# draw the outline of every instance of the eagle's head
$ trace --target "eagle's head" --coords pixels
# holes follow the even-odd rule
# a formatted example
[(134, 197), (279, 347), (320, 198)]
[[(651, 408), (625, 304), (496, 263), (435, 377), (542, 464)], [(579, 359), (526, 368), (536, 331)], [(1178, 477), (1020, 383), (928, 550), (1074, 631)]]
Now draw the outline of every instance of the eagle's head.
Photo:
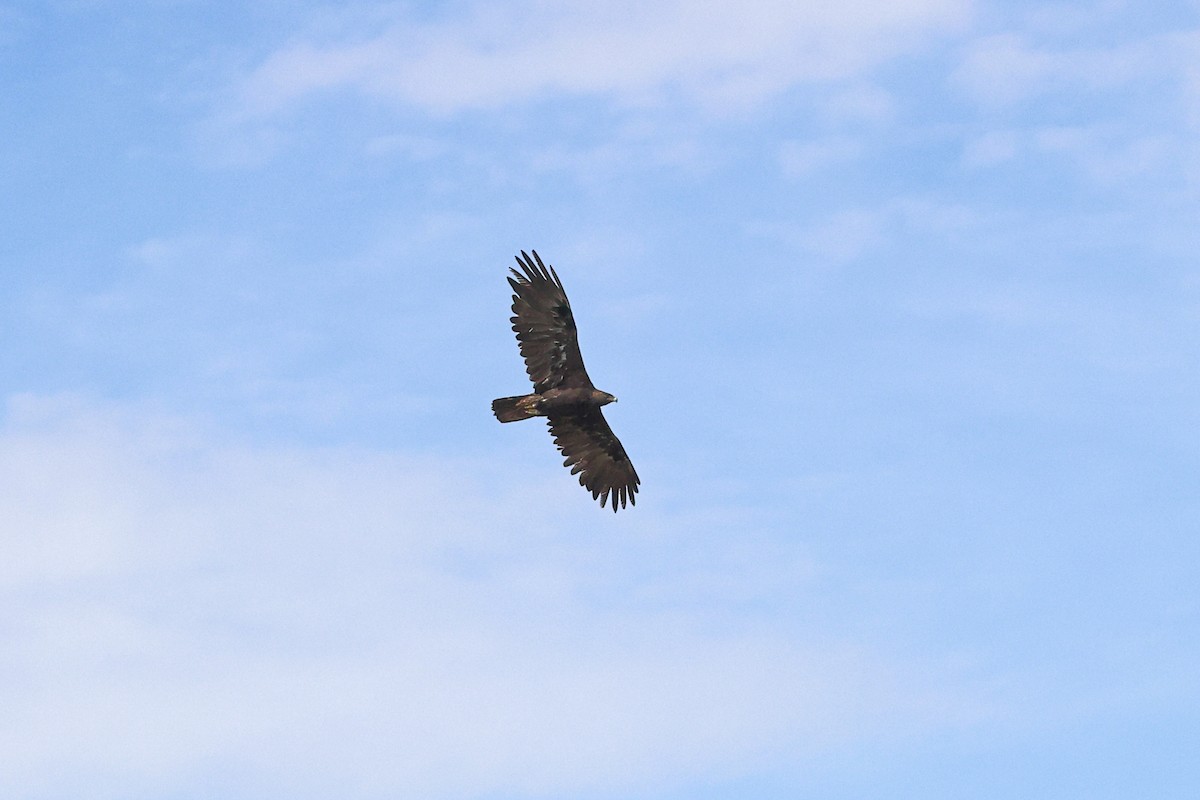
[(602, 406), (611, 403), (617, 402), (617, 397), (606, 392), (595, 390), (593, 393), (593, 397), (596, 404)]

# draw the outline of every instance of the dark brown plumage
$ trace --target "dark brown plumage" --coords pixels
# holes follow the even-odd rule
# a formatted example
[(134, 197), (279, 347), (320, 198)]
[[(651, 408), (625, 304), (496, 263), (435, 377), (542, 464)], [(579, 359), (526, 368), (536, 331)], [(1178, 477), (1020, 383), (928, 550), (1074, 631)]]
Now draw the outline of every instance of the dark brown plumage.
[(534, 250), (531, 257), (523, 251), (517, 261), (522, 271), (513, 269), (508, 281), (514, 290), (511, 322), (535, 393), (493, 400), (492, 409), (499, 422), (510, 422), (537, 416), (547, 417), (549, 429), (572, 474), (578, 474), (580, 483), (604, 506), (610, 500), (613, 511), (634, 504), (640, 480), (623, 447), (601, 413), (601, 406), (617, 401), (615, 396), (595, 389), (588, 376), (580, 352), (574, 318), (563, 287), (552, 266), (545, 265)]

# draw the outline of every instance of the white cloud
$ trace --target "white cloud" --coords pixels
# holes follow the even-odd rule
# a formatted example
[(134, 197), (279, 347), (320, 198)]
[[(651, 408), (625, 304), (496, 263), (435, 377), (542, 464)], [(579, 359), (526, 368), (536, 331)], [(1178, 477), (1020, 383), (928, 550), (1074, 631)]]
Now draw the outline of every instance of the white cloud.
[[(26, 396), (12, 399), (0, 440), (0, 501), (7, 523), (0, 556), (7, 657), (0, 664), (0, 788), (7, 796), (176, 794), (235, 777), (264, 796), (463, 796), (498, 791), (544, 794), (672, 785), (700, 776), (735, 774), (765, 760), (828, 750), (843, 741), (893, 734), (910, 736), (984, 713), (977, 703), (857, 644), (804, 636), (768, 617), (730, 618), (726, 607), (695, 598), (782, 590), (811, 578), (812, 567), (788, 554), (767, 560), (740, 552), (700, 554), (717, 545), (692, 526), (679, 531), (649, 508), (614, 518), (579, 500), (569, 480), (503, 486), (510, 473), (475, 463), (360, 451), (265, 449), (221, 441), (207, 427), (136, 410), (97, 409), (79, 401)], [(628, 590), (649, 545), (680, 554), (679, 562), (642, 576), (635, 601)]]
[(876, 86), (866, 84), (849, 86), (837, 92), (828, 99), (823, 115), (831, 121), (837, 123), (881, 123), (889, 120), (895, 115), (897, 102), (891, 94)]
[(964, 166), (973, 168), (988, 167), (1009, 161), (1017, 155), (1018, 149), (1018, 137), (1016, 132), (1009, 130), (989, 131), (967, 142), (964, 148), (962, 159)]
[(1179, 173), (1178, 165), (1186, 161), (1188, 145), (1172, 134), (1162, 133), (1140, 135), (1121, 126), (1108, 125), (1043, 126), (1021, 131), (1003, 130), (988, 132), (967, 142), (963, 148), (962, 163), (967, 168), (986, 168), (1008, 163), (1018, 159), (1041, 158), (1061, 163), (1076, 171), (1093, 184), (1109, 187), (1133, 180)]
[(784, 174), (794, 178), (806, 177), (812, 173), (830, 166), (854, 160), (861, 156), (864, 148), (860, 142), (844, 137), (832, 137), (823, 139), (808, 141), (794, 141), (786, 142), (781, 146), (780, 161)]
[(815, 255), (832, 265), (853, 262), (892, 242), (903, 232), (933, 233), (941, 237), (959, 234), (980, 225), (980, 215), (968, 207), (954, 203), (947, 203), (916, 196), (899, 196), (874, 206), (854, 206), (831, 211), (802, 222), (760, 221), (746, 226), (750, 233), (776, 239), (788, 245)]
[(439, 112), (501, 106), (556, 94), (599, 94), (633, 105), (676, 89), (713, 108), (738, 110), (800, 82), (846, 78), (917, 46), (930, 36), (962, 24), (970, 12), (966, 0), (921, 0), (904, 3), (856, 0), (836, 4), (786, 1), (676, 3), (589, 2), (564, 5), (528, 2), (473, 6), (464, 20), (428, 22), (402, 18), (377, 35), (335, 44), (293, 43), (274, 53), (250, 75), (240, 89), (239, 115), (254, 116), (277, 111), (313, 94), (347, 89)]
[(886, 220), (884, 214), (870, 209), (845, 209), (831, 214), (809, 227), (800, 238), (805, 247), (820, 256), (835, 262), (853, 261), (882, 242)]
[(1126, 138), (1123, 131), (1116, 131), (1094, 126), (1064, 126), (1043, 128), (1035, 132), (1034, 145), (1040, 152), (1068, 157), (1093, 181), (1103, 184), (1112, 184), (1159, 172), (1175, 160), (1179, 151), (1178, 143), (1171, 136), (1155, 135)]
[(1146, 37), (1110, 46), (1059, 48), (1034, 44), (1027, 35), (1006, 33), (985, 37), (968, 46), (964, 59), (952, 76), (955, 83), (979, 104), (992, 109), (1003, 109), (1050, 92), (1071, 91), (1109, 91), (1130, 85), (1137, 81), (1158, 76), (1178, 77), (1194, 58), (1198, 33), (1185, 32)]

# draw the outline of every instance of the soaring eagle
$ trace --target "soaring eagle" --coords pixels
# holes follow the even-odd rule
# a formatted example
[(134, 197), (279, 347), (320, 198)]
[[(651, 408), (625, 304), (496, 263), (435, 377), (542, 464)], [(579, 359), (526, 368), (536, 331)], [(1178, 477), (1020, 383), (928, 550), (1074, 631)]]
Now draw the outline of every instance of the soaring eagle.
[(547, 417), (549, 429), (572, 474), (579, 474), (579, 481), (603, 506), (611, 499), (612, 511), (634, 504), (640, 480), (621, 443), (613, 433), (600, 409), (618, 398), (595, 388), (585, 369), (578, 343), (576, 326), (567, 296), (553, 267), (544, 264), (535, 250), (531, 257), (523, 251), (517, 261), (522, 271), (512, 270), (508, 281), (514, 291), (511, 322), (535, 393), (493, 400), (492, 411), (502, 424), (538, 416)]

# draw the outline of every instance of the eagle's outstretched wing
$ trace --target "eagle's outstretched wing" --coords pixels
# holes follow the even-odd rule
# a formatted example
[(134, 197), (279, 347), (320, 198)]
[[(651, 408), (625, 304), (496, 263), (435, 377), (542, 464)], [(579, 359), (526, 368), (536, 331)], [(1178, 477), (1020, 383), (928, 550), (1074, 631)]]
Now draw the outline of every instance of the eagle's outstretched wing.
[(551, 414), (548, 419), (549, 427), (557, 446), (565, 457), (564, 466), (571, 467), (571, 474), (579, 474), (579, 481), (595, 498), (599, 497), (602, 508), (610, 497), (612, 510), (635, 504), (637, 488), (640, 480), (622, 445), (610, 428), (599, 407), (589, 406), (577, 413)]
[(531, 257), (523, 251), (517, 261), (522, 271), (513, 270), (508, 280), (514, 291), (511, 320), (527, 371), (537, 393), (554, 388), (594, 388), (585, 370), (578, 343), (576, 327), (569, 303), (561, 283), (553, 268), (545, 266), (535, 250)]

